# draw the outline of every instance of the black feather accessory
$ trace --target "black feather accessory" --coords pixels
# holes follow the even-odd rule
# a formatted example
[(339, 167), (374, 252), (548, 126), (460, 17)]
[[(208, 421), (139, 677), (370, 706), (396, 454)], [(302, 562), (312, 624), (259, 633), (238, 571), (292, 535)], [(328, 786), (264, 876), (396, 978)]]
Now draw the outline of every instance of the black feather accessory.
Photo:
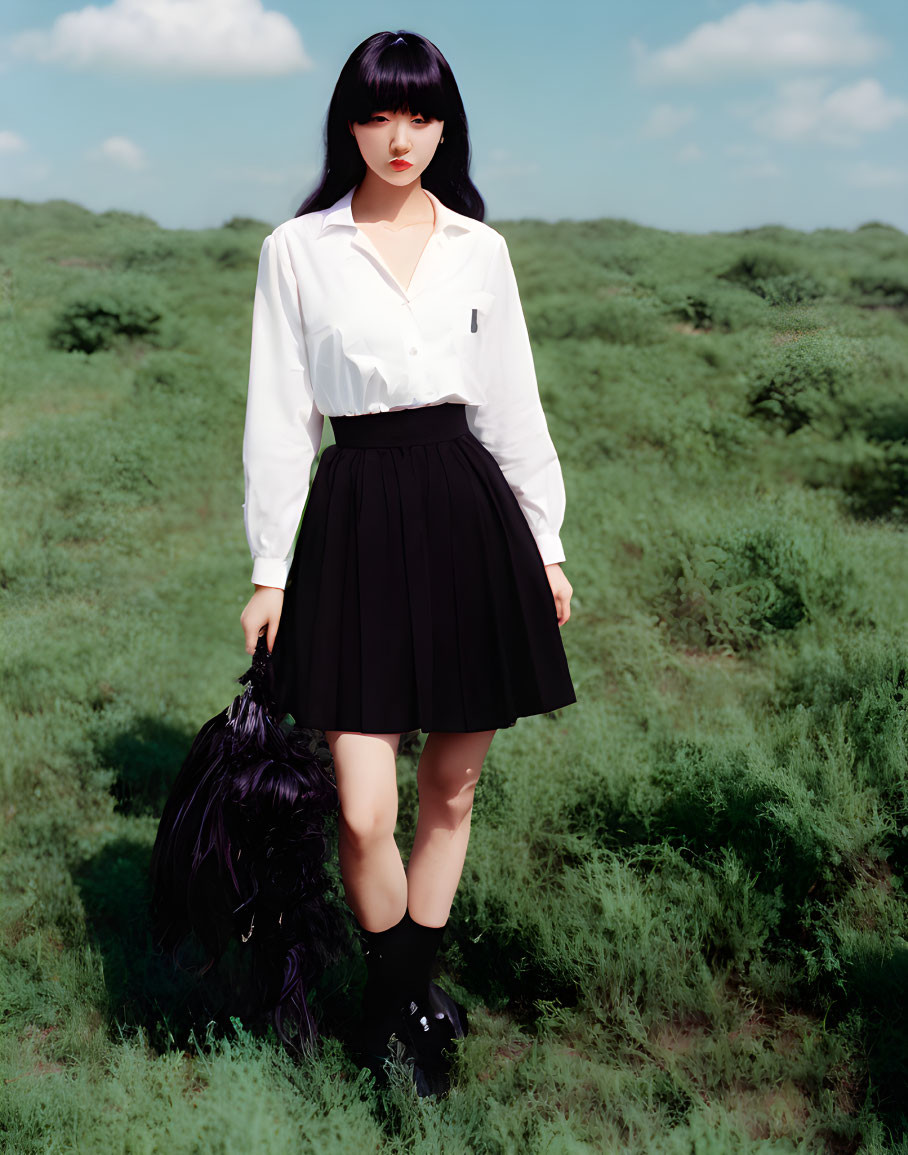
[(292, 1051), (310, 1050), (319, 1034), (310, 1004), (311, 990), (323, 970), (348, 950), (349, 935), (342, 909), (330, 900), (330, 883), (326, 869), (329, 846), (325, 825), (338, 806), (336, 786), (330, 771), (319, 760), (307, 731), (283, 725), (276, 708), (271, 659), (263, 635), (258, 641), (250, 669), (237, 680), (246, 687), (228, 708), (209, 720), (199, 731), (172, 787), (160, 820), (150, 864), (152, 938), (156, 948), (171, 956), (176, 969), (213, 978), (229, 947), (239, 953), (241, 964), (229, 982), (229, 1011), (247, 1023), (271, 1022), (281, 1043)]

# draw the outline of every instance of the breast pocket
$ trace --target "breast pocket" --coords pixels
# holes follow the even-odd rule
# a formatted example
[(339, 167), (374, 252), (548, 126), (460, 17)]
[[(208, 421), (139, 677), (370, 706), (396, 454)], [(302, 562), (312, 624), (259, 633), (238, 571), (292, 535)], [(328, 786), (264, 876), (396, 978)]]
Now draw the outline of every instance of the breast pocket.
[(483, 291), (478, 291), (464, 295), (458, 301), (457, 335), (468, 338), (486, 330), (495, 298), (494, 294)]
[(471, 392), (481, 392), (481, 382), (485, 376), (483, 361), (483, 350), (488, 349), (485, 339), (492, 319), (495, 295), (484, 290), (459, 294), (452, 304), (453, 322), (450, 328), (452, 349), (456, 364), (456, 372), (461, 383)]

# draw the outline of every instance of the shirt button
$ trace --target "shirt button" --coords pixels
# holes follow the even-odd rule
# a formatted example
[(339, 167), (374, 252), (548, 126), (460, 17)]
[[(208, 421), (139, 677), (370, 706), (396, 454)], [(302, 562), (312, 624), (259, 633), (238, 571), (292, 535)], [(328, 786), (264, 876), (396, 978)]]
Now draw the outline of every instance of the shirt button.
[(409, 350), (409, 355), (413, 356), (417, 355), (418, 351), (419, 350), (415, 347), (411, 347)]

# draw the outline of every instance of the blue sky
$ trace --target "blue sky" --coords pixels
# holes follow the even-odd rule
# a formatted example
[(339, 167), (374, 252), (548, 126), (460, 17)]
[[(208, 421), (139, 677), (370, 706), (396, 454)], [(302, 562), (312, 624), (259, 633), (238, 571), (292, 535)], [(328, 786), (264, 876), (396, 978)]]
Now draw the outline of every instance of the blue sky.
[(638, 0), (633, 4), (580, 0), (561, 5), (457, 0), (444, 5), (340, 0), (320, 5), (282, 0), (94, 0), (6, 0), (0, 9), (0, 195), (34, 201), (63, 197), (98, 211), (115, 208), (146, 213), (166, 227), (212, 227), (237, 214), (278, 222), (291, 216), (320, 171), (323, 118), (340, 68), (356, 44), (378, 29), (413, 29), (434, 41), (450, 61), (465, 101), (473, 141), (473, 177), (486, 201), (488, 219), (620, 217), (667, 229), (704, 232), (780, 223), (807, 230), (883, 220), (908, 232), (908, 4), (903, 0), (730, 2), (726, 0)]

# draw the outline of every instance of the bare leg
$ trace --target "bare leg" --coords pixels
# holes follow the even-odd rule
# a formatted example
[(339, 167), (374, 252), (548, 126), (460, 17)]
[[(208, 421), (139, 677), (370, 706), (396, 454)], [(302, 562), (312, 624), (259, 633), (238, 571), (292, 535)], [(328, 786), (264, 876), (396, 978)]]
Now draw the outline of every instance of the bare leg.
[(496, 730), (462, 733), (432, 732), (427, 737), (418, 766), (419, 811), (416, 832), (406, 874), (409, 913), (416, 922), (429, 927), (441, 927), (446, 923), (463, 869), (469, 837), (474, 793), (483, 761)]
[(340, 808), (338, 820), (340, 865), (347, 904), (365, 930), (377, 932), (387, 929), (400, 921), (407, 909), (407, 879), (394, 836), (398, 810), (396, 758), (400, 735), (326, 731), (325, 735), (334, 761)]

